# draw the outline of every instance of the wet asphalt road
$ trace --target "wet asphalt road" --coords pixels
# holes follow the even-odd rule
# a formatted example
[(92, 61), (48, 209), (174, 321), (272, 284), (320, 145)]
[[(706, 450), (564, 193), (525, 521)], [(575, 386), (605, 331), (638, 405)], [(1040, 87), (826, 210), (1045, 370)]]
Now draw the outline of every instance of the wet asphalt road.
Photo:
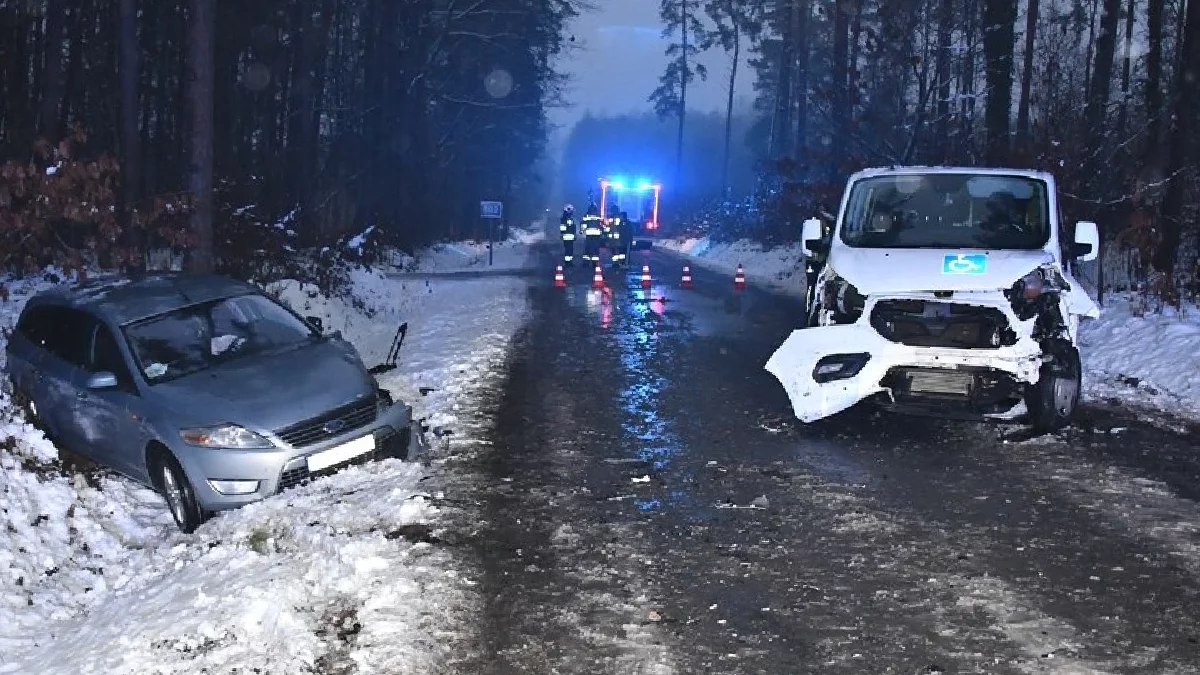
[[(694, 268), (695, 289), (678, 289), (679, 260), (658, 252), (636, 255), (628, 276), (606, 269), (607, 291), (590, 290), (590, 270), (575, 269), (567, 289), (552, 288), (550, 251), (530, 292), (536, 318), (520, 338), (504, 390), (494, 402), (498, 420), (491, 447), (473, 459), (475, 517), (467, 540), (480, 568), (485, 610), (476, 652), (459, 670), (483, 673), (1200, 673), (1200, 461), (1196, 436), (1160, 430), (1118, 410), (1087, 409), (1076, 426), (1054, 436), (1026, 439), (1010, 427), (940, 422), (856, 410), (807, 427), (792, 419), (785, 393), (761, 365), (797, 322), (799, 302), (752, 289), (735, 294), (730, 277)], [(636, 276), (645, 261), (657, 278), (648, 295), (638, 287)]]

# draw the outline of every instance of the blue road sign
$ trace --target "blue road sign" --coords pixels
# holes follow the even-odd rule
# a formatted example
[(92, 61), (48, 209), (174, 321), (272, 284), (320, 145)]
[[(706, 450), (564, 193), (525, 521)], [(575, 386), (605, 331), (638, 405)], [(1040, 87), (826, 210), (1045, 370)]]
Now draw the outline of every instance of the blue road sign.
[(503, 203), (499, 201), (480, 201), (481, 217), (485, 219), (503, 219)]

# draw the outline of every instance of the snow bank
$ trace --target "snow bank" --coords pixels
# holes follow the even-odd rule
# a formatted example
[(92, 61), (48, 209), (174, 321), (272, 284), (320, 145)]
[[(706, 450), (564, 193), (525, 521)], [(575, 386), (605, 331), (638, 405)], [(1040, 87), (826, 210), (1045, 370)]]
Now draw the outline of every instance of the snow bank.
[[(191, 536), (178, 533), (162, 500), (152, 491), (105, 472), (60, 471), (54, 446), (14, 414), (7, 394), (0, 396), (0, 500), (0, 673), (77, 673), (312, 672), (429, 673), (447, 660), (458, 621), (474, 610), (472, 583), (458, 574), (452, 552), (429, 541), (439, 526), (437, 479), (425, 465), (390, 460), (354, 468), (213, 519)], [(381, 377), (382, 384), (460, 442), (478, 441), (480, 391), (501, 377), (509, 341), (527, 318), (524, 283), (517, 279), (396, 281), (364, 269), (352, 273), (354, 291), (345, 298), (324, 298), (313, 286), (291, 281), (268, 288), (304, 315), (316, 315), (355, 344), (369, 365), (383, 359), (402, 320), (411, 325), (398, 369)], [(0, 323), (10, 328), (32, 288), (9, 286), (13, 299), (0, 304)]]
[(405, 272), (433, 273), (469, 270), (509, 270), (526, 268), (533, 263), (532, 248), (546, 237), (544, 223), (536, 223), (527, 230), (513, 230), (509, 239), (495, 243), (492, 251), (493, 265), (488, 265), (488, 241), (465, 241), (439, 244), (419, 250), (412, 256), (398, 254), (393, 257), (392, 264)]
[(1161, 314), (1140, 315), (1138, 300), (1120, 295), (1108, 298), (1099, 318), (1085, 321), (1081, 326), (1081, 351), (1084, 364), (1085, 393), (1089, 398), (1137, 403), (1200, 420), (1200, 360), (1196, 356), (1200, 351), (1200, 306), (1186, 305), (1181, 313), (1167, 307)]
[(762, 244), (749, 240), (741, 240), (725, 243), (716, 243), (705, 237), (656, 241), (656, 246), (679, 254), (691, 259), (698, 265), (726, 273), (733, 274), (738, 264), (742, 264), (748, 281), (790, 294), (802, 294), (804, 290), (803, 255), (798, 244), (765, 249)]

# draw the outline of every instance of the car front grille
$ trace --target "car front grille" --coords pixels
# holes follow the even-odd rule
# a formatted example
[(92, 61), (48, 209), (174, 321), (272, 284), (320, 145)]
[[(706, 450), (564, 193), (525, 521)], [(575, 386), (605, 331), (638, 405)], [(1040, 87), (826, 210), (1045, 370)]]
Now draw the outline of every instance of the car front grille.
[(377, 413), (377, 398), (373, 396), (274, 432), (280, 439), (294, 447), (300, 448), (312, 445), (332, 436), (339, 435), (367, 425), (375, 421)]
[(999, 309), (957, 303), (916, 300), (882, 300), (875, 305), (870, 318), (871, 324), (879, 334), (890, 341), (910, 346), (973, 349), (994, 349), (1015, 344), (1016, 336), (1004, 314)]
[(332, 474), (350, 465), (360, 464), (389, 457), (403, 457), (407, 455), (411, 431), (410, 427), (397, 432), (390, 427), (384, 427), (376, 431), (377, 448), (374, 452), (368, 453), (318, 472), (309, 472), (307, 465), (307, 460), (303, 457), (292, 460), (285, 466), (280, 475), (277, 492), (282, 492), (288, 489), (308, 482), (314, 478)]

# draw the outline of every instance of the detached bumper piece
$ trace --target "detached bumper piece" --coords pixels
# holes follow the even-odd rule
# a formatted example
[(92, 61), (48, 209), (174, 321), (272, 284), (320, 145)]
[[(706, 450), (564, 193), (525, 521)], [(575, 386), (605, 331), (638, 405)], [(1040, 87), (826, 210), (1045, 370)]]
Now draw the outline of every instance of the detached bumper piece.
[(916, 300), (882, 300), (875, 305), (870, 317), (871, 324), (880, 335), (889, 341), (915, 347), (931, 347), (973, 349), (995, 349), (1016, 344), (1017, 337), (1004, 314), (999, 309), (949, 302)]
[(890, 369), (879, 384), (891, 390), (891, 397), (881, 393), (879, 402), (884, 409), (900, 413), (973, 421), (985, 421), (991, 416), (1005, 414), (1023, 400), (1024, 385), (1007, 373), (983, 367), (961, 367), (956, 369), (899, 367)]
[(353, 465), (359, 465), (383, 459), (396, 457), (403, 458), (407, 454), (411, 437), (412, 425), (397, 432), (389, 426), (375, 431), (376, 450), (316, 472), (309, 472), (306, 457), (295, 458), (286, 465), (281, 473), (277, 493), (308, 482), (314, 479), (333, 474), (340, 470)]

